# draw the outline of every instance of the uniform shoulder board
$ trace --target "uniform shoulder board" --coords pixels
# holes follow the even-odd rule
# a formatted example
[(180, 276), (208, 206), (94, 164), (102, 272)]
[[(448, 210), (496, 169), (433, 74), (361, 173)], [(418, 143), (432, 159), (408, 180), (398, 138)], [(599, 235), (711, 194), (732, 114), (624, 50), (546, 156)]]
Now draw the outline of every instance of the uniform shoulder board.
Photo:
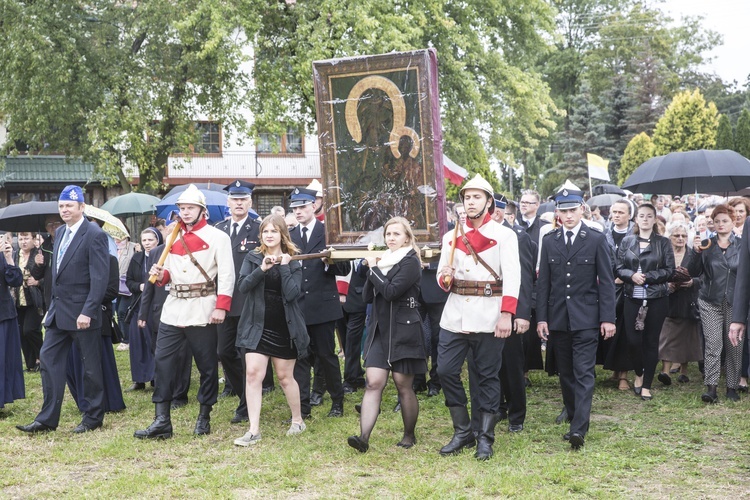
[(556, 234), (559, 236), (561, 233), (561, 228), (557, 227), (559, 228), (553, 229), (555, 230), (550, 231), (543, 236), (543, 238), (546, 238), (554, 234)]

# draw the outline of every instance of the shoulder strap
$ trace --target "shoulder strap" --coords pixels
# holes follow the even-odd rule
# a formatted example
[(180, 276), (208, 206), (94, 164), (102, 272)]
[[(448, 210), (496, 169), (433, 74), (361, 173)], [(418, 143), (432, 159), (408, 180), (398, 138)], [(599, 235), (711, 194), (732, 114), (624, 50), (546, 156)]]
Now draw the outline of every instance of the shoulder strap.
[(189, 255), (191, 261), (198, 269), (205, 278), (208, 283), (212, 282), (211, 278), (198, 262), (195, 258), (192, 253), (189, 249), (184, 240), (184, 233), (180, 229), (180, 241), (187, 254)]
[(466, 246), (475, 262), (476, 263), (480, 263), (494, 278), (498, 282), (502, 281), (500, 277), (474, 250), (465, 234), (463, 227), (463, 225), (459, 223), (460, 230), (462, 238), (462, 241)]

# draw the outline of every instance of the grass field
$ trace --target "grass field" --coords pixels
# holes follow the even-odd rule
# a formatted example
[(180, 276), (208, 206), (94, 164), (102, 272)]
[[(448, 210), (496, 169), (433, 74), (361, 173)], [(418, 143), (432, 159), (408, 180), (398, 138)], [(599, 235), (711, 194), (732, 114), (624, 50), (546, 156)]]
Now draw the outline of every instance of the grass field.
[[(428, 399), (421, 394), (416, 446), (408, 451), (394, 446), (401, 436), (400, 414), (394, 413), (395, 393), (391, 383), (385, 395), (382, 414), (372, 436), (370, 451), (362, 456), (346, 445), (346, 437), (358, 432), (358, 418), (353, 406), (361, 400), (362, 392), (346, 397), (344, 419), (326, 418), (331, 403), (327, 395), (322, 406), (314, 409), (305, 434), (287, 439), (282, 421), (289, 415), (280, 389), (265, 397), (261, 426), (263, 439), (255, 448), (238, 448), (231, 442), (246, 432), (245, 424), (229, 425), (237, 400), (220, 400), (212, 414), (212, 435), (195, 439), (191, 433), (199, 409), (195, 397), (197, 374), (195, 369), (189, 406), (172, 412), (175, 437), (168, 441), (146, 442), (132, 438), (133, 430), (147, 426), (154, 417), (150, 391), (125, 394), (127, 411), (106, 415), (103, 430), (76, 436), (70, 432), (81, 419), (70, 397), (65, 398), (60, 426), (56, 432), (34, 436), (24, 435), (13, 426), (31, 422), (42, 404), (40, 374), (26, 374), (27, 397), (0, 410), (0, 498), (138, 497), (143, 498), (315, 498), (319, 497), (410, 498), (520, 497), (525, 498), (593, 497), (604, 498), (750, 498), (750, 396), (739, 403), (707, 406), (699, 400), (703, 389), (697, 368), (691, 364), (691, 383), (663, 388), (656, 381), (653, 402), (643, 402), (631, 393), (618, 391), (605, 372), (598, 372), (590, 432), (584, 449), (574, 453), (561, 438), (566, 426), (553, 424), (561, 406), (558, 381), (538, 372), (532, 374), (533, 386), (528, 389), (528, 415), (524, 432), (512, 435), (507, 432), (507, 422), (498, 423), (494, 459), (478, 463), (470, 453), (446, 459), (436, 453), (453, 433), (442, 395)], [(124, 387), (130, 385), (127, 352), (116, 354)]]

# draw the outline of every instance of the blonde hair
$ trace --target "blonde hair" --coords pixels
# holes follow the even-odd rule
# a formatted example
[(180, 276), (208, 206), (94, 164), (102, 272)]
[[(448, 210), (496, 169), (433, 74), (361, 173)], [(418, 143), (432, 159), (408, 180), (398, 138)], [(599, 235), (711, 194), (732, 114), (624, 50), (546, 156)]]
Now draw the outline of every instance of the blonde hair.
[(412, 249), (416, 252), (417, 257), (421, 264), (421, 252), (418, 246), (417, 246), (410, 222), (406, 219), (402, 217), (394, 217), (389, 220), (385, 224), (383, 229), (383, 233), (384, 237), (387, 230), (389, 226), (397, 223), (402, 225), (406, 234), (408, 240), (407, 241), (410, 245)]
[(255, 252), (265, 255), (269, 251), (262, 238), (262, 233), (265, 227), (269, 225), (269, 224), (274, 226), (280, 234), (281, 238), (280, 245), (282, 252), (292, 256), (300, 253), (300, 251), (292, 241), (284, 218), (276, 214), (272, 214), (265, 217), (261, 223), (259, 229), (260, 243)]

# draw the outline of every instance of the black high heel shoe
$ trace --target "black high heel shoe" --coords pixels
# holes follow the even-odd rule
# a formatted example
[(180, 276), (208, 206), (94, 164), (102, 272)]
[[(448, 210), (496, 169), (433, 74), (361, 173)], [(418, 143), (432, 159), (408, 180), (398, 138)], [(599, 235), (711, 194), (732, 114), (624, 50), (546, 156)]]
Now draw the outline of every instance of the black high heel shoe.
[(347, 438), (348, 445), (355, 449), (361, 453), (366, 453), (369, 448), (369, 443), (365, 441), (359, 436), (354, 435)]

